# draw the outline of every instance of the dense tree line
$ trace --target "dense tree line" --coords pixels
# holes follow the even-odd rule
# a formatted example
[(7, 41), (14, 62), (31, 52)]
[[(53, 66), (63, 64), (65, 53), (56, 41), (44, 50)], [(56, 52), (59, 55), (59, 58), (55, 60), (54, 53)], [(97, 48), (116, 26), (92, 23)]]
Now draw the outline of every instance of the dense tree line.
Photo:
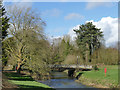
[(102, 47), (100, 48), (94, 52), (94, 54), (92, 56), (93, 62), (91, 63), (96, 64), (97, 64), (100, 63), (98, 64), (102, 63), (100, 64), (111, 65), (117, 65), (118, 63), (118, 50), (119, 49), (110, 47), (108, 48)]
[[(73, 30), (76, 32), (77, 36), (76, 40), (77, 41), (73, 42), (77, 44), (71, 44), (69, 38), (68, 41), (66, 39), (66, 43), (64, 38), (62, 39), (59, 46), (61, 47), (60, 51), (62, 51), (62, 53), (58, 55), (61, 55), (61, 57), (64, 57), (62, 64), (78, 64), (76, 63), (81, 64), (92, 64), (92, 65), (96, 64), (100, 63), (98, 64), (114, 65), (118, 64), (118, 45), (117, 45), (114, 47), (108, 47), (106, 48), (104, 44), (103, 31), (102, 33), (100, 28), (99, 30), (94, 24), (93, 26), (92, 22), (88, 22), (88, 23), (81, 25), (80, 25), (79, 29)], [(68, 47), (66, 47), (67, 45)], [(69, 47), (69, 49), (67, 48)], [(60, 46), (61, 45), (63, 46)]]

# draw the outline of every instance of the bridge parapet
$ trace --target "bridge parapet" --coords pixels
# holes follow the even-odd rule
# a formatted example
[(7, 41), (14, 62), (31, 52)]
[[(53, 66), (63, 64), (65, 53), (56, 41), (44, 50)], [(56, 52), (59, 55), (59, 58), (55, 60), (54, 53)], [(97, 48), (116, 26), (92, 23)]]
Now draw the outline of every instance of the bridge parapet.
[(75, 68), (88, 69), (92, 69), (92, 66), (90, 65), (48, 65), (52, 68)]

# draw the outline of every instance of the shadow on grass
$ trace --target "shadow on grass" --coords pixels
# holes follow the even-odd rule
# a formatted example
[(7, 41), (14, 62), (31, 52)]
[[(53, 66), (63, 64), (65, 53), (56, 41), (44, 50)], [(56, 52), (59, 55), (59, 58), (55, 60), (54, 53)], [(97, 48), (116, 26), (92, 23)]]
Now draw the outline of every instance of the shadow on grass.
[(2, 88), (2, 90), (56, 90), (52, 88), (45, 88), (37, 86), (33, 86), (25, 85), (19, 85), (19, 88)]
[(38, 86), (33, 86), (27, 85), (19, 85), (20, 88), (42, 88)]
[(22, 81), (35, 81), (30, 77), (12, 77), (10, 78), (9, 79), (9, 80), (13, 80)]
[(78, 78), (84, 73), (83, 72), (79, 73), (76, 77), (76, 79), (80, 79)]
[(4, 72), (4, 73), (9, 79), (10, 80), (25, 81), (35, 81), (30, 77), (32, 76), (25, 76), (25, 74), (20, 74), (13, 72), (9, 72), (11, 73)]
[[(4, 72), (4, 73), (8, 78), (9, 80), (22, 81), (34, 81), (32, 77), (31, 76), (27, 76), (24, 74), (18, 74), (14, 72)], [(2, 88), (2, 90), (56, 90), (52, 88), (47, 88), (39, 86), (27, 85), (16, 85), (20, 88)]]
[(29, 88), (2, 88), (2, 90), (57, 90), (52, 88), (47, 88), (37, 87), (33, 87)]
[(15, 72), (3, 72), (6, 76), (11, 77), (18, 77), (26, 75), (24, 74), (19, 74)]

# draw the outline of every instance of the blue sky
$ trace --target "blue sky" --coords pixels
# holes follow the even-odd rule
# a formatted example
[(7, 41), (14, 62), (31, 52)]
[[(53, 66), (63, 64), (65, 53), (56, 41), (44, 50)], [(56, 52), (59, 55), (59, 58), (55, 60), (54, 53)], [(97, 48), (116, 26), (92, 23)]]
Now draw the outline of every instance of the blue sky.
[[(105, 17), (110, 16), (114, 18), (118, 16), (117, 9), (117, 3), (105, 3), (111, 5), (109, 6), (105, 6), (105, 5), (97, 7), (91, 9), (87, 9), (86, 7), (87, 3), (83, 2), (76, 3), (78, 2), (72, 3), (46, 3), (36, 2), (38, 3), (34, 3), (33, 2), (32, 7), (38, 9), (41, 14), (41, 16), (46, 23), (47, 24), (46, 29), (45, 31), (51, 36), (61, 36), (68, 33), (70, 28), (71, 28), (79, 24), (83, 24), (87, 21), (92, 20), (97, 21), (101, 19), (103, 17)], [(73, 15), (73, 17), (72, 17), (67, 19), (67, 16), (71, 15), (72, 13)], [(77, 13), (78, 17), (74, 17)], [(80, 18), (79, 16), (80, 14)]]
[[(105, 26), (103, 26), (104, 20), (107, 24), (109, 21), (107, 17), (108, 17), (112, 18), (110, 22), (111, 25), (113, 21), (118, 17), (118, 3), (116, 2), (83, 2), (50, 2), (32, 2), (30, 3), (24, 2), (20, 5), (32, 6), (33, 9), (37, 10), (37, 12), (39, 12), (42, 19), (46, 22), (47, 26), (45, 27), (45, 31), (46, 35), (56, 37), (65, 35), (69, 33), (70, 31), (72, 34), (72, 28), (76, 27), (78, 25), (83, 24), (87, 21), (93, 20), (93, 22), (97, 25), (102, 27), (99, 27), (105, 29)], [(14, 3), (9, 3), (5, 2), (4, 5), (6, 6), (10, 4), (16, 4)], [(111, 34), (111, 36), (108, 36), (110, 37), (106, 39), (108, 39), (112, 36), (112, 32), (114, 28), (111, 29), (111, 33), (108, 33), (109, 34)], [(109, 32), (109, 30), (102, 30), (106, 32), (105, 34), (106, 36), (107, 37), (107, 32)], [(103, 20), (102, 22), (102, 18), (106, 18)], [(105, 21), (106, 20), (108, 21)]]

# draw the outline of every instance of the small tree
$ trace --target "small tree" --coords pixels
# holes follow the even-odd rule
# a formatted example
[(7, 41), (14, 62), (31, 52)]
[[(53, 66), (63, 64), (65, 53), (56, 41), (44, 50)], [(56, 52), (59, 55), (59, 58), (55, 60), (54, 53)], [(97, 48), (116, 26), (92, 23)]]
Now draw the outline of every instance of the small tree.
[(101, 40), (102, 36), (103, 38), (103, 32), (99, 30), (101, 29), (96, 28), (96, 26), (91, 23), (93, 22), (89, 22), (84, 25), (80, 25), (79, 28), (80, 29), (74, 29), (75, 33), (76, 31), (77, 36), (76, 41), (78, 45), (81, 50), (82, 56), (83, 54), (83, 58), (87, 63), (88, 59), (91, 61), (91, 56), (94, 50), (95, 50), (100, 47), (101, 43), (100, 44)]
[(59, 46), (59, 50), (60, 60), (61, 58), (62, 62), (66, 60), (65, 59), (67, 56), (68, 55), (72, 52), (73, 47), (70, 43), (70, 37), (68, 36), (64, 36)]

